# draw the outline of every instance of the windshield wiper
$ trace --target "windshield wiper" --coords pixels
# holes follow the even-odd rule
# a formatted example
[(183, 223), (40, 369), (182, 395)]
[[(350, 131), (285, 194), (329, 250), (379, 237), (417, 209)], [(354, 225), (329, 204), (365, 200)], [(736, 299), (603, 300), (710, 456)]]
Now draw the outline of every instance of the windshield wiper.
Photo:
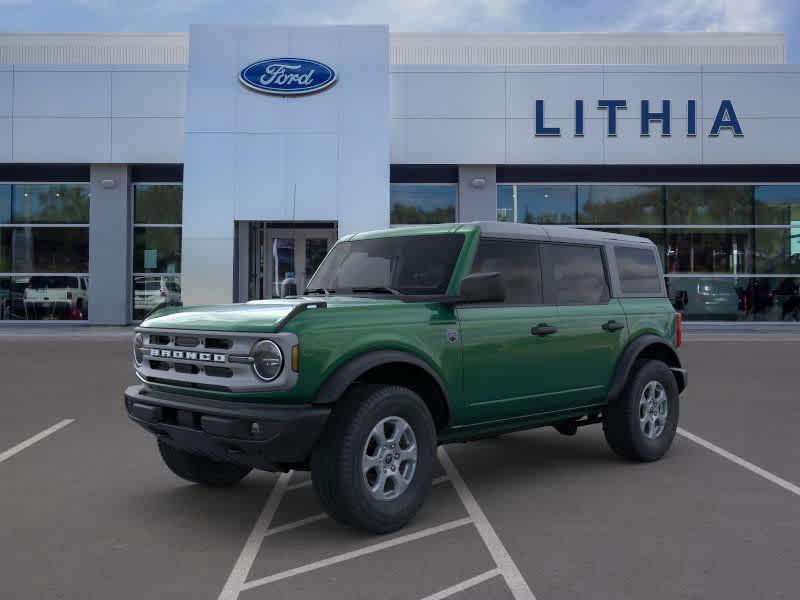
[(304, 294), (322, 294), (327, 295), (335, 293), (335, 290), (331, 289), (330, 290), (323, 287), (319, 287), (321, 288), (306, 289)]
[(374, 286), (372, 287), (360, 287), (352, 288), (350, 292), (357, 293), (389, 293), (393, 295), (400, 295), (401, 292), (393, 288), (386, 286)]

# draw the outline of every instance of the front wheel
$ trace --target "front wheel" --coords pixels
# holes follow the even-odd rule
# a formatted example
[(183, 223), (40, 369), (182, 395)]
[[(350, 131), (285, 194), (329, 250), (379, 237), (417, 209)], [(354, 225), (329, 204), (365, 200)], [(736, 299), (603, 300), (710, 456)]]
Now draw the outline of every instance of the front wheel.
[(645, 462), (658, 460), (669, 450), (676, 432), (679, 414), (679, 393), (677, 383), (672, 372), (665, 363), (657, 360), (637, 361), (631, 372), (630, 378), (621, 394), (610, 402), (604, 417), (603, 428), (607, 442), (614, 452), (625, 458)]
[(407, 388), (391, 385), (360, 385), (353, 388), (337, 403), (321, 439), (313, 453), (311, 465), (313, 485), (324, 508), (335, 520), (378, 534), (394, 531), (404, 526), (416, 513), (431, 490), (436, 446), (436, 431), (429, 409), (417, 394)]
[(158, 447), (162, 458), (167, 467), (176, 475), (186, 480), (211, 487), (229, 487), (234, 485), (246, 476), (252, 469), (247, 467), (229, 463), (215, 461), (206, 457), (184, 451), (158, 439)]

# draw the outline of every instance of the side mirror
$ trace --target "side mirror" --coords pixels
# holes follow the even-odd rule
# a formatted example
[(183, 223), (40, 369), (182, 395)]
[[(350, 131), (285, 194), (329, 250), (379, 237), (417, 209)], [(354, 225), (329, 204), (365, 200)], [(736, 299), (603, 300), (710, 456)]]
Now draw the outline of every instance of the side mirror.
[(505, 301), (505, 285), (503, 277), (499, 272), (485, 272), (483, 273), (473, 273), (463, 278), (460, 283), (459, 302), (466, 303), (501, 302)]

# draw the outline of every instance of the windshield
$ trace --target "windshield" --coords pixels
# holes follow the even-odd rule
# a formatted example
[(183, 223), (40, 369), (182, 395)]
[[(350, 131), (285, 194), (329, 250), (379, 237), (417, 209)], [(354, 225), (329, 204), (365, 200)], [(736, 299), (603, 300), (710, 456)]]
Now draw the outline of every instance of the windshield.
[(325, 259), (307, 286), (307, 291), (343, 294), (354, 293), (369, 293), (433, 295), (445, 294), (451, 278), (452, 272), (464, 242), (464, 234), (440, 234), (390, 237), (342, 242), (336, 245)]

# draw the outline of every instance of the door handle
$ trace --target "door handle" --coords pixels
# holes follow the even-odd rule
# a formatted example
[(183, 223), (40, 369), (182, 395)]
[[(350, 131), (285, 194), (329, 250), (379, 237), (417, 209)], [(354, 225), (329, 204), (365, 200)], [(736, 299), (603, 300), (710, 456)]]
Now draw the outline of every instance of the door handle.
[(557, 332), (557, 328), (552, 326), (543, 325), (539, 325), (531, 329), (531, 334), (540, 336), (549, 335), (553, 334)]
[(603, 329), (610, 332), (616, 331), (624, 328), (626, 326), (622, 323), (611, 320), (602, 325)]

